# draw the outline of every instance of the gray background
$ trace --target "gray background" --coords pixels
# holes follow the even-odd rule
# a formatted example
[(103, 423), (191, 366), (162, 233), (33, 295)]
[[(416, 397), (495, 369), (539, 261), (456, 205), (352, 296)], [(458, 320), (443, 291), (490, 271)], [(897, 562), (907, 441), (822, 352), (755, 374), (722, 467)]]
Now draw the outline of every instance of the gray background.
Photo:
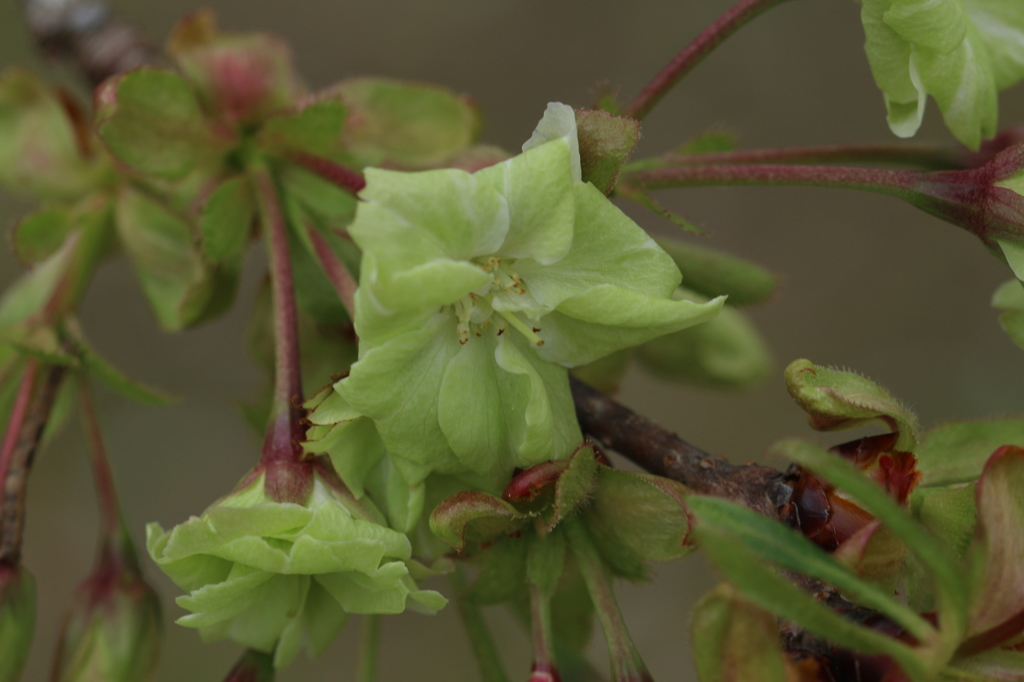
[[(926, 426), (949, 420), (1024, 412), (1024, 361), (998, 327), (988, 297), (1010, 273), (971, 236), (888, 198), (832, 190), (739, 188), (665, 191), (658, 198), (714, 232), (707, 243), (757, 260), (785, 277), (777, 298), (753, 312), (777, 356), (776, 370), (763, 387), (738, 395), (683, 389), (632, 372), (622, 388), (621, 400), (707, 449), (739, 461), (758, 458), (773, 441), (788, 435), (812, 435), (782, 386), (781, 369), (794, 357), (848, 366), (880, 381), (918, 412)], [(228, 0), (214, 3), (224, 28), (273, 30), (292, 42), (299, 68), (314, 88), (351, 75), (379, 75), (438, 82), (474, 95), (487, 118), (483, 139), (514, 150), (526, 139), (550, 99), (586, 106), (595, 83), (609, 81), (631, 96), (688, 40), (729, 5), (725, 0), (674, 2), (655, 0), (610, 1), (382, 0), (375, 2)], [(96, 346), (128, 373), (184, 397), (170, 408), (139, 407), (103, 392), (101, 415), (124, 507), (139, 542), (145, 521), (176, 524), (228, 490), (258, 456), (258, 441), (240, 419), (235, 405), (261, 386), (262, 379), (240, 349), (248, 304), (263, 269), (262, 258), (252, 256), (237, 309), (218, 322), (172, 337), (158, 332), (124, 261), (103, 265), (82, 309), (84, 327)], [(702, 65), (648, 117), (639, 155), (659, 153), (713, 126), (737, 131), (745, 148), (890, 140), (881, 100), (864, 61), (858, 4), (844, 0), (807, 0), (782, 5), (746, 28)], [(39, 459), (31, 482), (25, 561), (38, 578), (40, 592), (37, 636), (25, 680), (44, 680), (64, 605), (92, 562), (96, 528), (93, 494), (79, 429), (74, 423)], [(693, 602), (717, 580), (696, 558), (659, 568), (655, 584), (619, 589), (624, 612), (640, 649), (658, 680), (693, 679), (686, 621)], [(386, 620), (380, 679), (471, 680), (475, 671), (452, 608), (434, 618), (409, 615)], [(203, 647), (194, 632), (169, 624), (179, 614), (172, 585), (147, 566), (164, 599), (168, 624), (159, 680), (220, 680), (239, 650), (229, 642)], [(355, 619), (328, 655), (316, 662), (298, 661), (279, 680), (351, 680), (358, 623)], [(160, 42), (180, 15), (199, 4), (164, 0), (116, 3), (124, 13)], [(13, 2), (0, 3), (0, 65), (27, 63), (38, 65)], [(505, 648), (513, 679), (526, 677), (528, 641), (501, 609), (488, 614)], [(1002, 124), (1021, 123), (1021, 89), (1003, 97)], [(29, 205), (0, 196), (0, 220), (11, 225)], [(920, 138), (948, 140), (932, 103)], [(18, 270), (6, 249), (0, 255), (0, 284), (7, 285)], [(647, 228), (667, 234), (674, 229), (658, 218), (630, 211)], [(599, 640), (591, 647), (599, 669), (606, 669)]]

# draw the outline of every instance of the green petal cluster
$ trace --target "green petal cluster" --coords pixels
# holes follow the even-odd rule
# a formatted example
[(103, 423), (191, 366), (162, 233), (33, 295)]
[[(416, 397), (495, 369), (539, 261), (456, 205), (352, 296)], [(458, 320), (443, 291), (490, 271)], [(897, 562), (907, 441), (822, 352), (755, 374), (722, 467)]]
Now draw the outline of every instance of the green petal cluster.
[(305, 505), (271, 502), (264, 490), (265, 473), (259, 472), (241, 488), (209, 508), (201, 517), (194, 517), (166, 532), (155, 522), (147, 527), (147, 546), (150, 556), (177, 585), (190, 594), (177, 598), (177, 604), (192, 612), (178, 620), (179, 624), (197, 628), (205, 641), (228, 637), (251, 649), (274, 653), (275, 667), (285, 667), (304, 645), (310, 655), (319, 655), (341, 630), (349, 613), (373, 614), (402, 612), (408, 604), (431, 613), (442, 607), (446, 600), (437, 592), (419, 590), (409, 574), (410, 544), (407, 537), (382, 525), (380, 515), (366, 500), (357, 503), (333, 475), (316, 472), (311, 493)]
[(590, 183), (582, 182), (575, 113), (568, 105), (552, 103), (520, 155), (471, 174), (454, 168), (413, 173), (368, 169), (361, 203), (349, 232), (364, 252), (356, 304), (356, 328), (360, 338), (360, 358), (335, 389), (348, 404), (371, 420), (407, 481), (414, 486), (432, 472), (470, 476), (492, 490), (505, 485), (513, 469), (569, 456), (580, 441), (567, 380), (567, 369), (714, 317), (723, 302), (721, 298), (702, 304), (670, 298), (682, 277), (669, 255)]
[(1024, 4), (1016, 0), (862, 0), (862, 20), (866, 35), (865, 49), (876, 82), (884, 94), (890, 128), (899, 137), (911, 137), (920, 126), (927, 96), (931, 95), (939, 106), (948, 127), (961, 142), (976, 150), (981, 141), (995, 135), (997, 120), (997, 93), (1019, 81), (1024, 75)]

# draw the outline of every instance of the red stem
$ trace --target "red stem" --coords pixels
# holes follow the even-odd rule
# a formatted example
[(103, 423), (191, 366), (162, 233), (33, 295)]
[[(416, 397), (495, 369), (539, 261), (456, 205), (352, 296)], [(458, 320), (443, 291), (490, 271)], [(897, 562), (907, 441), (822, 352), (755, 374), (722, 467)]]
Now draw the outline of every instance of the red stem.
[(955, 149), (926, 144), (908, 145), (838, 145), (797, 148), (751, 150), (696, 154), (668, 154), (657, 159), (651, 159), (648, 166), (642, 161), (635, 163), (636, 168), (687, 165), (704, 165), (788, 163), (816, 164), (821, 163), (891, 163), (907, 165), (922, 169), (939, 170), (967, 168), (967, 157)]
[(785, 0), (740, 0), (711, 24), (689, 44), (659, 73), (652, 80), (625, 110), (624, 115), (641, 120), (682, 77), (688, 73), (719, 45), (741, 27), (765, 11)]
[(275, 372), (274, 393), (269, 422), (260, 463), (267, 467), (266, 492), (274, 501), (304, 503), (312, 487), (312, 463), (304, 460), (300, 443), (304, 438), (301, 374), (296, 305), (288, 243), (287, 227), (281, 207), (276, 183), (265, 165), (258, 165), (251, 171), (266, 239), (272, 287), (275, 345)]
[[(25, 422), (38, 373), (38, 364), (37, 360), (29, 359), (26, 364), (8, 423), (7, 428), (0, 451), (0, 490), (6, 490), (6, 482), (11, 463), (22, 428)], [(0, 509), (2, 509), (6, 496), (0, 499)]]
[(355, 195), (365, 187), (366, 181), (361, 174), (333, 161), (303, 152), (296, 152), (289, 155), (289, 159), (343, 189)]
[(98, 501), (102, 519), (101, 528), (106, 541), (113, 543), (117, 540), (122, 530), (121, 515), (114, 484), (91, 391), (85, 379), (83, 377), (79, 384), (83, 426), (89, 447)]
[(318, 260), (322, 268), (334, 287), (351, 320), (355, 319), (354, 297), (357, 285), (347, 267), (341, 261), (323, 236), (317, 232), (315, 228), (310, 228), (308, 232)]
[(831, 187), (876, 192), (909, 199), (920, 194), (912, 189), (922, 178), (922, 174), (914, 171), (836, 166), (768, 165), (718, 165), (698, 166), (684, 165), (626, 172), (619, 181), (622, 185), (651, 189), (694, 186), (723, 185), (759, 185)]

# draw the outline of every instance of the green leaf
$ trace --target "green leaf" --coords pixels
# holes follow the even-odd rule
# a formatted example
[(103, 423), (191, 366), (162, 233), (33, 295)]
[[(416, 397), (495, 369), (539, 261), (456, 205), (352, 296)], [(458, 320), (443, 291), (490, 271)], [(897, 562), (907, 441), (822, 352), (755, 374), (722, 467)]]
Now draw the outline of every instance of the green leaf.
[(957, 671), (971, 675), (965, 678), (963, 674), (949, 675), (944, 680), (960, 682), (1020, 682), (1024, 677), (1024, 651), (993, 650), (969, 657), (956, 660), (951, 667)]
[(917, 441), (917, 423), (916, 416), (889, 394), (885, 389), (864, 377), (849, 371), (815, 365), (807, 360), (794, 360), (785, 371), (785, 379), (788, 391), (799, 406), (807, 412), (810, 425), (817, 430), (827, 431), (854, 428), (876, 420), (884, 421), (899, 436), (894, 449), (906, 452), (914, 452)]
[(980, 477), (986, 463), (993, 452), (1001, 446), (1010, 444), (1024, 447), (1024, 419), (995, 419), (970, 422), (954, 422), (941, 425), (928, 432), (916, 451), (919, 469), (922, 473), (921, 486), (941, 486), (975, 481)]
[(738, 595), (735, 589), (723, 583), (701, 599), (692, 612), (689, 629), (692, 634), (696, 669), (701, 682), (748, 682), (755, 679), (765, 682), (788, 682), (788, 658), (783, 654), (776, 619), (769, 613), (756, 607)]
[[(758, 384), (767, 376), (772, 364), (771, 354), (755, 326), (741, 311), (726, 304), (715, 318), (694, 327), (659, 337), (637, 347), (634, 352), (636, 359), (656, 377), (685, 383), (717, 388), (742, 389)], [(676, 297), (701, 302), (704, 297), (678, 289)]]
[(646, 562), (676, 560), (693, 550), (689, 539), (690, 523), (684, 505), (684, 498), (689, 491), (681, 484), (655, 475), (630, 473), (599, 466), (598, 484), (591, 502), (582, 517), (590, 536), (605, 562), (615, 574), (636, 581), (648, 578)]
[(302, 93), (303, 88), (294, 70), (290, 50), (283, 40), (271, 34), (220, 32), (217, 27), (214, 12), (206, 8), (187, 16), (176, 26), (168, 41), (168, 52), (196, 90), (207, 111), (232, 123), (251, 125), (258, 123), (268, 116), (289, 108)]
[(696, 235), (704, 235), (705, 231), (687, 218), (666, 208), (657, 200), (643, 190), (623, 185), (616, 187), (617, 195), (629, 200), (653, 212), (689, 233)]
[(1011, 279), (1000, 286), (993, 295), (991, 303), (992, 307), (1002, 310), (1015, 311), (1024, 311), (1024, 283), (1017, 279)]
[(44, 209), (33, 213), (20, 221), (14, 229), (12, 240), (16, 255), (22, 263), (33, 264), (41, 262), (57, 251), (75, 225), (72, 211), (66, 208), (57, 206)]
[(472, 563), (480, 569), (478, 575), (467, 595), (474, 603), (482, 605), (497, 604), (526, 598), (527, 584), (526, 571), (528, 551), (534, 537), (530, 532), (522, 536), (502, 538), (478, 552), (472, 558)]
[(735, 134), (727, 131), (715, 130), (710, 130), (690, 140), (673, 151), (674, 154), (689, 155), (731, 152), (736, 148), (737, 140)]
[(413, 169), (427, 168), (439, 165), (474, 142), (481, 126), (480, 114), (469, 99), (437, 86), (387, 79), (361, 78), (344, 81), (328, 92), (339, 95), (346, 106), (348, 117), (344, 135), (347, 149), (365, 165), (389, 165)]
[(442, 501), (431, 513), (429, 524), (432, 532), (458, 552), (464, 549), (467, 541), (488, 541), (514, 532), (533, 515), (519, 512), (513, 505), (487, 493), (472, 491), (464, 491)]
[(590, 182), (607, 195), (613, 190), (620, 170), (640, 138), (640, 122), (629, 118), (613, 116), (605, 111), (587, 110), (577, 110), (575, 114), (577, 128), (582, 177), (583, 182)]
[(312, 103), (296, 111), (276, 115), (268, 119), (261, 128), (258, 137), (258, 142), (262, 148), (273, 153), (301, 152), (324, 157), (333, 157), (342, 151), (341, 141), (347, 114), (344, 104), (336, 100), (321, 100)]
[(777, 278), (765, 268), (725, 252), (669, 238), (660, 237), (656, 241), (669, 254), (682, 273), (685, 287), (709, 297), (727, 294), (730, 305), (739, 306), (762, 302), (772, 296), (777, 284)]
[(142, 68), (117, 77), (101, 86), (101, 92), (108, 91), (110, 102), (99, 111), (99, 133), (113, 154), (125, 163), (141, 172), (169, 179), (181, 178), (189, 172), (225, 152), (233, 140), (218, 137), (206, 123), (199, 101), (188, 83), (176, 73), (162, 69)]
[(856, 500), (857, 504), (880, 520), (892, 532), (901, 539), (920, 561), (934, 582), (939, 599), (939, 631), (943, 641), (940, 650), (950, 654), (960, 641), (966, 625), (968, 601), (968, 586), (964, 584), (960, 571), (950, 558), (948, 551), (919, 525), (880, 487), (861, 473), (849, 462), (812, 444), (797, 440), (786, 440), (772, 447), (772, 453), (783, 456), (812, 471)]
[(573, 454), (566, 469), (558, 477), (555, 483), (555, 493), (551, 519), (547, 523), (548, 532), (552, 531), (561, 521), (586, 506), (597, 487), (599, 475), (599, 468), (593, 448), (588, 445), (581, 445)]
[(8, 288), (0, 299), (0, 339), (13, 326), (26, 320), (40, 311), (53, 294), (60, 282), (74, 254), (73, 244), (67, 241), (60, 249), (25, 273)]
[(542, 594), (549, 598), (553, 595), (559, 584), (564, 568), (566, 556), (566, 541), (562, 534), (558, 531), (542, 536), (535, 536), (531, 538), (527, 554), (526, 571), (527, 577), (531, 583), (539, 588)]
[(109, 388), (122, 396), (143, 404), (158, 406), (164, 406), (176, 402), (177, 398), (158, 389), (152, 388), (131, 379), (105, 360), (87, 343), (81, 332), (76, 330), (74, 334), (77, 353), (85, 370)]
[[(989, 460), (977, 487), (978, 533), (970, 550), (969, 561), (974, 571), (973, 606), (969, 620), (968, 635), (984, 643), (983, 648), (992, 648), (1009, 640), (1016, 639), (1024, 628), (1024, 537), (1020, 532), (1024, 518), (1024, 448), (1010, 445), (997, 450)], [(976, 651), (969, 640), (965, 647)]]
[(846, 648), (863, 653), (888, 655), (898, 662), (914, 680), (927, 680), (925, 663), (913, 649), (892, 637), (856, 624), (834, 612), (817, 599), (801, 590), (764, 563), (758, 556), (749, 550), (731, 533), (712, 530), (698, 520), (694, 528), (697, 543), (715, 565), (749, 602), (828, 640), (840, 643)]
[(29, 71), (22, 69), (7, 69), (0, 77), (0, 184), (13, 191), (48, 201), (64, 201), (80, 199), (98, 184), (107, 169), (107, 164), (96, 148), (95, 140), (90, 132), (87, 115), (69, 94), (45, 84)]
[(249, 180), (244, 176), (238, 176), (220, 183), (210, 195), (203, 207), (199, 218), (200, 246), (204, 257), (214, 263), (226, 263), (236, 266), (244, 255), (252, 233), (256, 208)]
[(624, 349), (610, 354), (585, 365), (570, 368), (570, 375), (592, 387), (606, 394), (613, 395), (618, 392), (621, 381), (627, 371), (632, 353), (630, 349)]
[(117, 229), (122, 243), (131, 260), (148, 301), (161, 325), (169, 331), (178, 331), (224, 311), (232, 303), (237, 283), (237, 272), (215, 268), (206, 264), (197, 249), (189, 224), (156, 200), (126, 187), (121, 189), (116, 206)]
[(887, 591), (864, 580), (801, 534), (742, 506), (720, 498), (689, 496), (685, 502), (706, 532), (727, 534), (749, 551), (755, 554), (760, 562), (775, 564), (785, 569), (816, 578), (838, 589), (849, 601), (882, 613), (894, 620), (926, 646), (936, 635), (936, 631), (927, 621), (892, 597)]

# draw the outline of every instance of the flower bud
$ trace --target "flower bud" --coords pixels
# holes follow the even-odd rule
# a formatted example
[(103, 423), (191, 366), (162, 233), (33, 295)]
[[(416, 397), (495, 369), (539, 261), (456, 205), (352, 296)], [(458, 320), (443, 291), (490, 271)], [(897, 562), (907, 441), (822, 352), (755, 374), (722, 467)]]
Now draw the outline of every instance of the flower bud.
[(35, 583), (31, 574), (20, 566), (0, 563), (0, 682), (16, 682), (25, 663), (32, 639), (35, 621)]
[(273, 682), (274, 676), (273, 657), (269, 654), (248, 650), (235, 665), (228, 674), (224, 682)]
[(92, 574), (79, 586), (65, 620), (51, 676), (52, 682), (141, 682), (152, 678), (159, 654), (161, 621), (159, 600), (154, 590), (143, 580), (132, 549), (123, 545), (117, 548), (105, 547), (98, 565)]

